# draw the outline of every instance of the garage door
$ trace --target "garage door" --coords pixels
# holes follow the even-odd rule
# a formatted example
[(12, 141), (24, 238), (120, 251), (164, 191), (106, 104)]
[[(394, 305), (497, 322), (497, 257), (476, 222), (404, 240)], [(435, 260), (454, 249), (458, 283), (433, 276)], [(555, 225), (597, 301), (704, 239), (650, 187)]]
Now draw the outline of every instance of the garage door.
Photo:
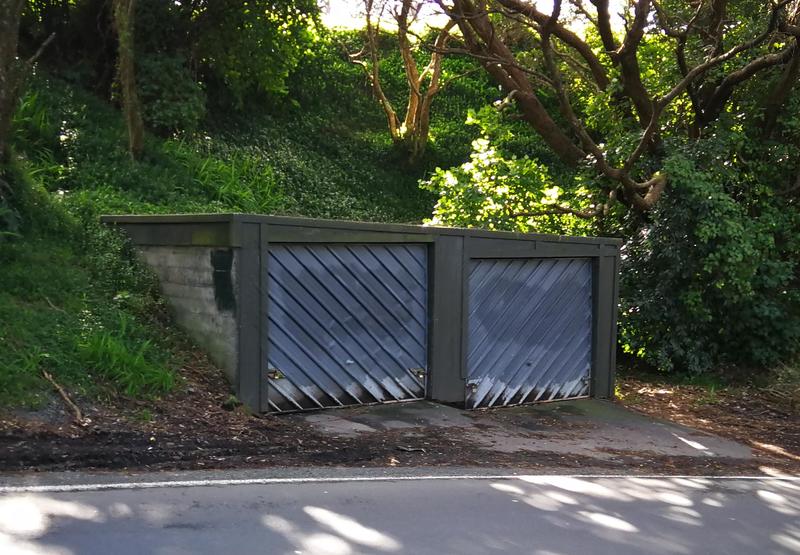
[(270, 246), (268, 261), (268, 403), (272, 411), (287, 411), (424, 398), (427, 363), (427, 251), (425, 245), (338, 245), (289, 244)]
[(592, 268), (589, 259), (482, 259), (470, 261), (467, 372), (467, 408), (487, 407), (588, 396), (590, 392), (592, 307)]

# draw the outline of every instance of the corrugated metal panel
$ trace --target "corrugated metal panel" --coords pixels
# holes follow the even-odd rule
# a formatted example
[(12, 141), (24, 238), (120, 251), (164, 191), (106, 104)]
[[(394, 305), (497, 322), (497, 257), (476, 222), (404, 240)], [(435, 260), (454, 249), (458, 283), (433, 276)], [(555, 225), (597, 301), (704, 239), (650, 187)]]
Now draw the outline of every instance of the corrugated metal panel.
[(406, 244), (402, 245), (288, 244), (270, 246), (268, 262), (268, 357), (269, 373), (268, 404), (273, 411), (298, 410), (420, 398), (424, 398), (427, 363), (427, 251), (424, 245)]
[(589, 259), (481, 259), (472, 261), (468, 281), (469, 288), (468, 345), (467, 363), (468, 377), (467, 406), (471, 408), (513, 404), (588, 396), (591, 364), (592, 314), (592, 268)]

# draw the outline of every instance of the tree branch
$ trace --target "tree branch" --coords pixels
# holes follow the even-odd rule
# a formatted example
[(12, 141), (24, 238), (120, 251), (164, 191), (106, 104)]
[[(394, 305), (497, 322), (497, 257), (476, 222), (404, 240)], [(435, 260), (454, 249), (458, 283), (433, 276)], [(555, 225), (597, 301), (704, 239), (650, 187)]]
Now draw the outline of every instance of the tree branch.
[[(577, 35), (556, 21), (552, 24), (552, 34), (564, 43), (575, 50), (586, 62), (596, 83), (601, 90), (605, 90), (610, 83), (605, 69), (588, 44)], [(548, 16), (536, 9), (534, 5), (524, 3), (520, 0), (498, 0), (499, 4), (514, 13), (519, 13), (541, 25), (548, 21)]]
[(524, 71), (518, 70), (514, 55), (504, 43), (497, 38), (492, 24), (485, 10), (478, 10), (472, 0), (453, 0), (453, 8), (449, 9), (443, 5), (443, 0), (436, 0), (439, 4), (458, 25), (469, 51), (482, 57), (490, 54), (501, 61), (493, 63), (483, 62), (484, 68), (507, 92), (518, 90), (515, 99), (522, 112), (523, 116), (557, 155), (567, 164), (575, 166), (585, 155), (559, 127), (550, 115), (535, 93)]
[(775, 86), (766, 99), (765, 106), (764, 117), (762, 125), (762, 137), (769, 138), (772, 136), (780, 111), (791, 91), (796, 84), (800, 75), (800, 39), (796, 38), (792, 57)]
[(713, 121), (717, 117), (732, 94), (737, 85), (752, 77), (762, 70), (789, 61), (793, 56), (797, 46), (793, 45), (779, 52), (762, 56), (751, 61), (744, 66), (728, 74), (714, 90), (707, 101), (703, 113), (703, 122)]
[(48, 46), (52, 43), (56, 36), (56, 33), (51, 33), (42, 43), (34, 54), (29, 58), (25, 62), (27, 66), (31, 66), (41, 57)]

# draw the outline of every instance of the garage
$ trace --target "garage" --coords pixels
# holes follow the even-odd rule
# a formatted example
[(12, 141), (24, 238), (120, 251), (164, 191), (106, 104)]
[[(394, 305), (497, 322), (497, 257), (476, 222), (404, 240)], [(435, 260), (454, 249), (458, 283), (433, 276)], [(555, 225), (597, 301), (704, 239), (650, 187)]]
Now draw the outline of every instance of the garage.
[(352, 222), (245, 214), (106, 216), (102, 220), (125, 231), (141, 258), (156, 272), (175, 321), (225, 373), (236, 398), (255, 412), (278, 413), (426, 399), (474, 409), (587, 397), (608, 398), (614, 395), (617, 299), (620, 241), (612, 238), (578, 237), (398, 224)]
[(286, 244), (270, 246), (268, 266), (268, 404), (273, 411), (301, 410), (424, 398), (427, 361), (427, 259), (425, 245), (353, 245)]
[(547, 259), (479, 259), (471, 261), (468, 282), (467, 408), (515, 405), (528, 402), (562, 400), (589, 396), (590, 390), (592, 341), (592, 268), (590, 259), (576, 258), (572, 259), (551, 258)]

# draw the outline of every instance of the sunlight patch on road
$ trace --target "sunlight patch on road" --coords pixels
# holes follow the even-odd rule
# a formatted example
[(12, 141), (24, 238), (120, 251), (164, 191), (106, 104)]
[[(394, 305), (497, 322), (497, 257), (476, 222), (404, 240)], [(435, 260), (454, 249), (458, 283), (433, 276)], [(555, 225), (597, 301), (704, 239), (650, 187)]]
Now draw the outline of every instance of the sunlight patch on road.
[(680, 494), (672, 492), (658, 492), (654, 497), (656, 500), (673, 505), (684, 507), (690, 507), (694, 504), (687, 496)]
[(639, 531), (637, 527), (630, 523), (620, 518), (603, 513), (583, 511), (579, 511), (579, 515), (592, 522), (608, 528), (624, 532), (634, 533)]
[(676, 522), (693, 526), (702, 526), (702, 515), (697, 511), (688, 507), (670, 506), (663, 516), (667, 519)]
[(800, 461), (800, 456), (795, 455), (778, 446), (770, 444), (760, 442), (756, 441), (750, 441), (751, 444), (758, 448), (793, 460)]
[(769, 508), (779, 513), (791, 516), (795, 516), (800, 514), (800, 507), (798, 504), (791, 501), (783, 495), (770, 491), (761, 489), (756, 492), (758, 497), (767, 504)]
[(800, 552), (800, 538), (795, 534), (789, 535), (789, 533), (778, 533), (771, 536), (772, 540), (779, 545), (793, 552)]
[(580, 503), (572, 497), (557, 491), (546, 491), (545, 495), (563, 504), (570, 505), (577, 505)]
[(693, 489), (704, 490), (708, 490), (708, 481), (699, 479), (675, 478), (673, 482), (681, 486)]
[(353, 551), (350, 545), (343, 539), (330, 534), (320, 533), (305, 533), (287, 519), (277, 515), (264, 515), (261, 520), (264, 526), (281, 535), (296, 548), (293, 552), (298, 555), (350, 555)]
[(47, 532), (51, 524), (53, 517), (67, 517), (85, 521), (100, 522), (104, 520), (103, 516), (95, 507), (75, 502), (61, 501), (49, 498), (29, 495), (30, 496), (12, 496), (0, 500), (0, 532), (19, 537), (39, 537)]
[(522, 488), (511, 484), (503, 483), (497, 483), (492, 483), (491, 486), (494, 489), (502, 492), (523, 495), (526, 493)]
[(709, 455), (714, 455), (714, 453), (702, 444), (698, 442), (685, 438), (677, 434), (672, 433), (672, 435), (687, 445), (697, 450), (702, 451)]
[(19, 539), (0, 532), (0, 552), (4, 555), (73, 555), (74, 551), (61, 547), (42, 546), (32, 542)]
[(395, 539), (377, 530), (365, 526), (349, 517), (321, 507), (307, 506), (302, 510), (319, 523), (329, 528), (336, 533), (349, 540), (369, 547), (387, 551), (397, 551), (402, 547)]
[(571, 492), (603, 498), (624, 501), (630, 501), (629, 497), (600, 484), (585, 479), (563, 476), (522, 476), (520, 480), (537, 485), (554, 487)]
[(348, 555), (354, 552), (351, 547), (347, 542), (340, 538), (331, 534), (321, 533), (315, 533), (302, 539), (302, 545), (303, 549), (299, 553), (307, 553), (310, 555)]

